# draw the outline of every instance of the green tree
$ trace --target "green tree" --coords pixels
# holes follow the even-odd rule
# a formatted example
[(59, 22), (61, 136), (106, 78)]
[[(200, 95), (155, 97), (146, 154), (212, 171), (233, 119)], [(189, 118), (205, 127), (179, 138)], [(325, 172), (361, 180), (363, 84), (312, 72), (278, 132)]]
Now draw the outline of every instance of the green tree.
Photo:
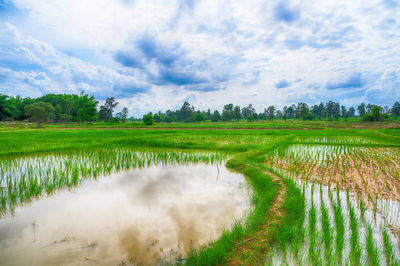
[(253, 115), (255, 112), (255, 110), (253, 106), (251, 105), (253, 104), (250, 104), (246, 107), (242, 108), (242, 114), (243, 118), (247, 119), (249, 116), (253, 116)]
[(247, 117), (247, 121), (251, 122), (255, 120), (254, 116), (252, 115), (251, 115)]
[(191, 122), (192, 120), (192, 116), (194, 111), (194, 107), (190, 105), (190, 103), (185, 101), (180, 110), (181, 115), (184, 122)]
[(215, 110), (211, 116), (211, 121), (213, 122), (217, 122), (221, 120), (221, 116), (218, 110)]
[(196, 122), (200, 122), (205, 120), (206, 118), (204, 114), (199, 111), (197, 112), (195, 112), (194, 115), (194, 119)]
[(209, 108), (207, 111), (206, 118), (207, 120), (211, 120), (211, 111)]
[(304, 120), (309, 112), (309, 110), (307, 104), (303, 103), (300, 103), (300, 106), (299, 117)]
[(384, 120), (388, 118), (388, 115), (383, 113), (383, 108), (380, 106), (374, 105), (370, 108), (370, 112), (369, 113), (365, 113), (362, 118), (362, 121), (367, 122), (383, 121)]
[(229, 121), (231, 118), (231, 113), (229, 111), (225, 110), (222, 112), (221, 119), (224, 121)]
[(241, 118), (241, 110), (240, 106), (235, 106), (233, 110), (233, 113), (232, 118), (237, 120), (238, 122)]
[(7, 119), (14, 118), (17, 116), (17, 108), (15, 104), (14, 102), (14, 104), (7, 98), (10, 98), (6, 95), (4, 95), (0, 94), (0, 121), (3, 120)]
[(391, 110), (392, 115), (395, 116), (400, 116), (400, 104), (397, 100), (393, 105), (392, 109)]
[(153, 125), (154, 123), (153, 115), (150, 113), (143, 116), (143, 122), (147, 125)]
[[(73, 95), (74, 108), (76, 111), (76, 120), (81, 122), (84, 121), (95, 121), (97, 118), (97, 107), (98, 101), (95, 100), (94, 96), (89, 97), (88, 95), (82, 92), (80, 96), (77, 95)], [(115, 103), (114, 107), (119, 103)], [(111, 114), (113, 109), (112, 107), (111, 112)], [(107, 101), (106, 99), (106, 103), (107, 105)]]
[(341, 107), (341, 116), (344, 117), (349, 114), (348, 113), (348, 112), (345, 106), (343, 104)]
[(269, 120), (273, 120), (275, 117), (275, 113), (276, 109), (275, 106), (269, 106), (267, 110), (267, 115)]
[(62, 120), (62, 108), (60, 104), (57, 104), (55, 109), (54, 112), (54, 117), (55, 119), (59, 124)]
[(128, 109), (129, 108), (126, 107), (122, 108), (121, 113), (121, 118), (126, 120), (128, 116)]
[(153, 116), (154, 122), (158, 123), (162, 121), (162, 117), (161, 116), (159, 113), (155, 113)]
[(366, 107), (365, 103), (361, 103), (357, 108), (359, 115), (359, 117), (363, 117), (366, 112)]
[(25, 110), (28, 116), (32, 118), (33, 120), (37, 122), (38, 126), (38, 127), (42, 127), (42, 123), (44, 123), (48, 122), (52, 115), (54, 110), (53, 106), (49, 103), (42, 102), (38, 102), (33, 104), (25, 106)]
[(112, 116), (114, 109), (118, 104), (118, 102), (116, 102), (115, 97), (108, 97), (106, 100), (104, 105), (100, 106), (100, 111), (99, 109), (98, 117), (100, 121), (109, 120), (113, 117)]
[(350, 107), (348, 112), (349, 116), (350, 117), (354, 117), (355, 115), (355, 108), (354, 107)]
[(223, 106), (222, 117), (222, 118), (224, 121), (228, 121), (232, 119), (233, 115), (233, 110), (234, 106), (231, 102), (230, 104), (227, 104)]

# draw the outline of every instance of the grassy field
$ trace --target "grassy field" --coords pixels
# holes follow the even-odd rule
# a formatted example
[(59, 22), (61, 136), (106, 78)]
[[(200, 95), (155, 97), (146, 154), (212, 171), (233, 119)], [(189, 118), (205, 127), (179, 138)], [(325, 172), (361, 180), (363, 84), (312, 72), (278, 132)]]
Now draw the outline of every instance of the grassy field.
[[(17, 125), (2, 124), (0, 131), (0, 179), (1, 183), (0, 208), (3, 213), (11, 212), (14, 207), (40, 197), (47, 196), (64, 187), (74, 187), (86, 179), (113, 172), (155, 164), (221, 161), (228, 158), (227, 167), (243, 174), (253, 190), (252, 200), (253, 208), (245, 221), (236, 225), (217, 240), (190, 253), (184, 262), (190, 265), (289, 264), (336, 265), (340, 264), (399, 265), (400, 195), (400, 130), (394, 122), (370, 124), (351, 122), (323, 122), (279, 121), (275, 123), (241, 123), (159, 124), (153, 126), (159, 128), (133, 129), (144, 125), (134, 124), (105, 125), (107, 124), (47, 126), (43, 129), (37, 129), (32, 125)], [(139, 159), (135, 154), (139, 151), (148, 155)], [(269, 130), (248, 130), (253, 128)]]

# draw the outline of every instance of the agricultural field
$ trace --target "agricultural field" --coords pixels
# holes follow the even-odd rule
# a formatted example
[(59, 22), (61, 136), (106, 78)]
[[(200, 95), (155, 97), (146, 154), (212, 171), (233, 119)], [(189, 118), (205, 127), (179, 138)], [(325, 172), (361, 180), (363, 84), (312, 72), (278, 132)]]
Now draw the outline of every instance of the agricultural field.
[(84, 265), (163, 265), (167, 264), (210, 265), (400, 265), (400, 129), (386, 124), (373, 124), (368, 127), (321, 125), (298, 121), (290, 125), (279, 123), (253, 127), (242, 123), (204, 128), (191, 126), (176, 128), (171, 124), (164, 127), (140, 129), (102, 126), (48, 127), (41, 129), (9, 125), (0, 127), (0, 265), (57, 265), (61, 264)]

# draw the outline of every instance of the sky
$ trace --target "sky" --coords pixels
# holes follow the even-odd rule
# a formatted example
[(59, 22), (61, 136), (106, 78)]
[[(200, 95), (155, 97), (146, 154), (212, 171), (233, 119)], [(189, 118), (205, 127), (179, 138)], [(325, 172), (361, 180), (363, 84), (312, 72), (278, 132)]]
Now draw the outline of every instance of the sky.
[(102, 102), (105, 98), (113, 96), (120, 102), (118, 108), (127, 107), (130, 115), (137, 117), (149, 112), (179, 109), (186, 100), (200, 110), (221, 110), (224, 104), (231, 103), (244, 107), (251, 103), (260, 112), (270, 104), (280, 108), (293, 103), (304, 102), (311, 104), (333, 100), (350, 107), (363, 102), (390, 106), (400, 99), (400, 0), (331, 0), (319, 1), (309, 0), (277, 1), (229, 0), (225, 1), (207, 0), (167, 1), (157, 0), (0, 0), (0, 93), (25, 97), (36, 97), (50, 93), (86, 93), (94, 96)]

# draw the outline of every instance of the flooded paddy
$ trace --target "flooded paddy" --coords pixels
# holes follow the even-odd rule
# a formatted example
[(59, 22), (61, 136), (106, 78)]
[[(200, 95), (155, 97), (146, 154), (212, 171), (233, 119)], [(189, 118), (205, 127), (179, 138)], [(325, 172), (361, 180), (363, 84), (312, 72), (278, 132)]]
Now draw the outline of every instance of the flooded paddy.
[(220, 236), (224, 229), (229, 229), (235, 221), (243, 218), (250, 205), (248, 188), (242, 175), (229, 172), (223, 165), (200, 163), (195, 165), (151, 165), (147, 168), (128, 170), (99, 177), (95, 180), (86, 180), (73, 189), (62, 189), (51, 195), (21, 206), (14, 207), (13, 214), (7, 213), (0, 220), (0, 265), (118, 265), (122, 263), (153, 264), (168, 262), (175, 263), (177, 259), (184, 259), (188, 252)]

